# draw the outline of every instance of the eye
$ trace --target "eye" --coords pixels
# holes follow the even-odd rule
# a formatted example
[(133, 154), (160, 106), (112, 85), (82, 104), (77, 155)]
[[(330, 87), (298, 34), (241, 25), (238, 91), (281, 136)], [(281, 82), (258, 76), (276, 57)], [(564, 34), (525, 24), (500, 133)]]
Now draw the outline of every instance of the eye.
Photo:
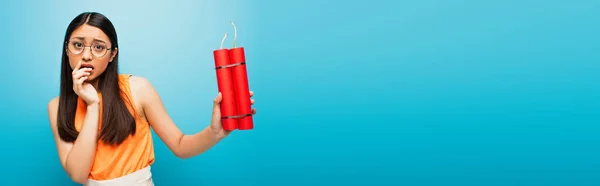
[(106, 47), (104, 45), (96, 44), (93, 46), (94, 50), (100, 51), (105, 49)]
[(83, 47), (83, 43), (79, 42), (74, 42), (73, 45), (77, 48), (82, 48)]

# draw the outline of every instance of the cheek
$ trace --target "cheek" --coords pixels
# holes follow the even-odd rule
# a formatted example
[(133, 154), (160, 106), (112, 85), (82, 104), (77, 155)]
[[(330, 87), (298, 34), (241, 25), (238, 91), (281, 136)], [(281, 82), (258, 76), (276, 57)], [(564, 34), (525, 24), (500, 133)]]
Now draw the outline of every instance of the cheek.
[(69, 56), (68, 58), (71, 69), (75, 69), (74, 68), (77, 64), (78, 63), (78, 59)]
[(107, 68), (109, 63), (107, 62), (100, 62), (102, 63), (98, 63), (94, 65), (94, 70), (97, 75), (98, 75), (105, 72), (106, 68)]

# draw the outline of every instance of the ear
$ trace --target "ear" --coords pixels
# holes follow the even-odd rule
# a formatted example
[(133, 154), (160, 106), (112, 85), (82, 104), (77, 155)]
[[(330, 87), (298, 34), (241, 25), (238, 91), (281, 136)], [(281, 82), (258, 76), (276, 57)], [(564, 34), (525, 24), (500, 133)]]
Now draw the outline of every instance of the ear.
[(110, 59), (109, 62), (112, 62), (114, 58), (117, 54), (118, 52), (118, 48), (114, 48), (114, 50), (113, 51)]

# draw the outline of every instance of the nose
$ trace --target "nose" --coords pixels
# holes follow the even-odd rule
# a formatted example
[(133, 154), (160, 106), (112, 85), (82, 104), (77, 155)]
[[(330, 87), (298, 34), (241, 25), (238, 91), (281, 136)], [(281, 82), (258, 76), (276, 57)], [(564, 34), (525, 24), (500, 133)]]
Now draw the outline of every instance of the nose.
[[(85, 61), (91, 61), (92, 59), (91, 48), (89, 47), (84, 47), (82, 54), (82, 60)], [(91, 49), (88, 49), (89, 48)]]

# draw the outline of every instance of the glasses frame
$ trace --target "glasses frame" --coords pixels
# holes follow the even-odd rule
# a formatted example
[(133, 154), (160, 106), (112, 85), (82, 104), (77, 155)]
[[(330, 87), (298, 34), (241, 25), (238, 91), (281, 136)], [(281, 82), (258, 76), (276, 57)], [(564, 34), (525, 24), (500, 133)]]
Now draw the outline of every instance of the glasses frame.
[(94, 45), (86, 46), (84, 43), (83, 50), (81, 52), (77, 53), (74, 52), (69, 49), (69, 42), (71, 41), (65, 41), (65, 46), (67, 50), (71, 53), (75, 55), (79, 55), (83, 53), (88, 47), (90, 49), (90, 53), (98, 58), (102, 58), (103, 57), (107, 54), (109, 50), (112, 50), (112, 47), (108, 47), (104, 50), (104, 54), (103, 54), (100, 56), (95, 55), (91, 48)]

